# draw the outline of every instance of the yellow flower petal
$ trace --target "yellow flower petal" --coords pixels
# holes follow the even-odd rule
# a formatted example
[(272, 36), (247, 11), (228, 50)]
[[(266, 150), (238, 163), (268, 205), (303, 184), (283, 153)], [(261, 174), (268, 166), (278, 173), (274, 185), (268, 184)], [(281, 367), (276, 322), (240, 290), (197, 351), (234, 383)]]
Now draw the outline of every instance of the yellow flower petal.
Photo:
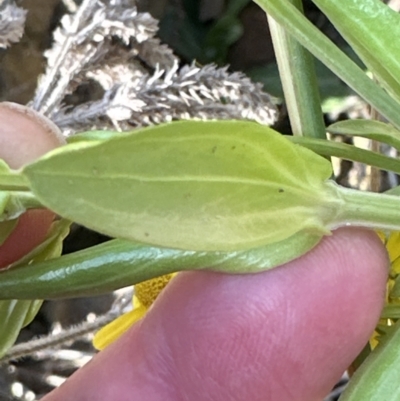
[(155, 278), (135, 285), (135, 294), (132, 300), (133, 306), (133, 310), (121, 316), (107, 325), (97, 332), (93, 340), (93, 344), (96, 349), (101, 350), (108, 346), (123, 334), (132, 325), (142, 318), (163, 289), (177, 273), (172, 273)]
[(400, 256), (400, 232), (396, 231), (397, 232), (391, 232), (386, 244), (386, 247), (390, 257), (390, 261), (392, 262)]
[(142, 305), (141, 305), (131, 311), (124, 314), (108, 324), (97, 332), (93, 340), (93, 346), (98, 350), (102, 350), (116, 340), (134, 324), (144, 316), (148, 308)]

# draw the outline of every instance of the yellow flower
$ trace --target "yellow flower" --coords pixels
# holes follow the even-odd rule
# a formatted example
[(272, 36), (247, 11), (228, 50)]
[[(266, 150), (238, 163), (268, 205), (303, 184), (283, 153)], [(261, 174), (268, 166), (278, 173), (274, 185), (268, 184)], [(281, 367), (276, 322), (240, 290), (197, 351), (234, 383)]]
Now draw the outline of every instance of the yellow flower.
[(145, 281), (134, 286), (133, 306), (132, 310), (122, 315), (98, 331), (94, 337), (93, 342), (94, 347), (99, 350), (103, 349), (113, 342), (125, 332), (135, 323), (142, 318), (158, 296), (176, 273), (173, 273)]
[(389, 275), (387, 283), (386, 299), (385, 306), (383, 313), (384, 317), (379, 322), (373, 335), (370, 339), (370, 346), (372, 350), (377, 346), (382, 337), (387, 333), (397, 320), (397, 316), (399, 315), (400, 303), (400, 298), (397, 293), (398, 291), (393, 291), (397, 280), (400, 280), (398, 277), (400, 273), (400, 232), (398, 231), (388, 233), (378, 232), (378, 234), (385, 246), (389, 255), (390, 265)]

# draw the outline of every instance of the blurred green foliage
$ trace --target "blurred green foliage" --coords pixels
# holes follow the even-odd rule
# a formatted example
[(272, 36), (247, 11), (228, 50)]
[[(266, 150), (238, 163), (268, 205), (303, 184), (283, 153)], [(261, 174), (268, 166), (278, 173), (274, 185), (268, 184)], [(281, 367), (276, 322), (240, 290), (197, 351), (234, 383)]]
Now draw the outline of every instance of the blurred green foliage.
[(224, 10), (218, 18), (210, 20), (202, 20), (200, 10), (201, 4), (201, 0), (182, 0), (182, 10), (171, 4), (167, 6), (165, 13), (160, 22), (160, 36), (162, 40), (170, 45), (181, 58), (188, 62), (195, 60), (202, 64), (213, 62), (221, 66), (226, 64), (229, 47), (239, 39), (243, 32), (243, 28), (239, 18), (240, 13), (251, 0), (229, 0), (225, 2)]

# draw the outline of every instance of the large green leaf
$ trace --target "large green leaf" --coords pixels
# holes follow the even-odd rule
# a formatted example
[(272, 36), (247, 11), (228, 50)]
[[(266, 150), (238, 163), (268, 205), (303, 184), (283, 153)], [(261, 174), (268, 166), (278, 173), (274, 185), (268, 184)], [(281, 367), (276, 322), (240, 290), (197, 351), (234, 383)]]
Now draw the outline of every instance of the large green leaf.
[(322, 10), (352, 47), (365, 64), (374, 74), (387, 91), (400, 101), (400, 74), (399, 45), (396, 39), (400, 34), (400, 15), (382, 2), (381, 0), (349, 0), (343, 1), (321, 0), (313, 0), (314, 3)]
[(207, 122), (186, 121), (148, 128), (98, 144), (82, 143), (72, 144), (52, 152), (36, 162), (25, 167), (24, 171), (30, 182), (32, 191), (43, 204), (60, 215), (100, 232), (113, 236), (166, 247), (199, 250), (235, 250), (255, 247), (283, 240), (302, 230), (323, 234), (327, 233), (326, 224), (336, 212), (338, 200), (333, 197), (324, 182), (331, 176), (331, 167), (329, 162), (305, 148), (291, 144), (286, 138), (269, 128), (254, 123), (233, 121)]

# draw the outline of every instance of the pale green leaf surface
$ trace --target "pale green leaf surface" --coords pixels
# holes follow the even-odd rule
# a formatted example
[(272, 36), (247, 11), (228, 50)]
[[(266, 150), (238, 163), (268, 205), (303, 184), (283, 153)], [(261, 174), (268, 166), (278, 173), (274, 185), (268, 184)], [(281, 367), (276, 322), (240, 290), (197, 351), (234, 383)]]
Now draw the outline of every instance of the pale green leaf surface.
[(233, 121), (207, 122), (186, 121), (148, 128), (92, 146), (80, 148), (73, 144), (52, 152), (38, 161), (25, 167), (24, 172), (30, 181), (32, 191), (43, 204), (60, 215), (100, 232), (113, 236), (165, 247), (199, 250), (232, 250), (256, 247), (283, 240), (302, 230), (308, 230), (322, 235), (327, 232), (325, 224), (336, 212), (337, 202), (328, 191), (325, 182), (331, 176), (331, 167), (329, 162), (303, 147), (293, 145), (285, 138), (271, 129), (254, 123)]
[(331, 21), (367, 66), (371, 70), (388, 92), (400, 100), (400, 61), (398, 57), (399, 51), (399, 46), (398, 41), (394, 39), (400, 36), (400, 15), (389, 7), (379, 0), (348, 0), (341, 2), (329, 0), (312, 0)]
[(362, 137), (371, 139), (388, 144), (400, 150), (400, 131), (389, 124), (374, 120), (364, 120), (360, 119), (358, 120), (351, 120), (341, 121), (328, 126), (327, 131), (333, 134), (337, 134)]
[(117, 136), (127, 135), (126, 134), (125, 132), (121, 132), (106, 130), (92, 130), (94, 131), (89, 131), (76, 134), (71, 136), (67, 138), (67, 142), (70, 143), (84, 142), (86, 141), (90, 142), (91, 141), (101, 141), (113, 138)]

